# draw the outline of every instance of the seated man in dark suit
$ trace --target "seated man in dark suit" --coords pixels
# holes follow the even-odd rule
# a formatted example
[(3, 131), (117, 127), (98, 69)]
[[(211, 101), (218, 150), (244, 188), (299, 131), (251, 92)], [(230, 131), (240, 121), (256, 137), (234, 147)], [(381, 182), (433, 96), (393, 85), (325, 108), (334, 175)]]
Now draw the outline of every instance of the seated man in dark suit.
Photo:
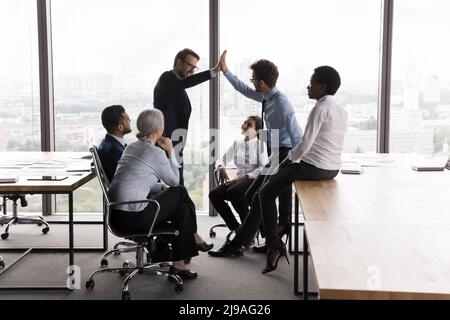
[(122, 105), (113, 105), (104, 109), (101, 116), (102, 123), (107, 132), (107, 133), (98, 148), (98, 153), (103, 167), (109, 181), (111, 182), (117, 167), (118, 162), (121, 157), (126, 145), (124, 138), (124, 135), (131, 132), (131, 120)]

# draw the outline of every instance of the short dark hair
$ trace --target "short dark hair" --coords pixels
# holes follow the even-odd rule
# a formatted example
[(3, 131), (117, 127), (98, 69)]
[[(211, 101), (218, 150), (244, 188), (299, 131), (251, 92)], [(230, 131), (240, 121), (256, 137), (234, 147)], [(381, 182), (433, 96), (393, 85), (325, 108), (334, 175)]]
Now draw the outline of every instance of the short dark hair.
[(333, 68), (329, 66), (321, 66), (314, 69), (314, 73), (312, 77), (313, 80), (320, 84), (326, 84), (327, 88), (327, 94), (332, 95), (336, 93), (339, 88), (341, 84), (341, 81), (339, 73)]
[(274, 87), (276, 84), (279, 74), (277, 66), (269, 60), (261, 59), (252, 64), (250, 67), (255, 73), (257, 80), (261, 80), (265, 82), (269, 87)]
[(175, 67), (177, 60), (178, 59), (179, 59), (184, 62), (186, 58), (188, 55), (192, 55), (194, 57), (198, 60), (200, 60), (200, 56), (195, 52), (192, 50), (188, 48), (182, 49), (184, 50), (179, 51), (175, 57), (173, 66)]
[(121, 105), (113, 105), (105, 108), (102, 113), (101, 118), (103, 126), (107, 131), (108, 133), (112, 133), (115, 130), (123, 116), (123, 113), (125, 113), (125, 108)]
[(257, 131), (261, 129), (262, 129), (262, 121), (261, 117), (256, 115), (251, 115), (253, 116), (249, 116), (247, 119), (253, 120), (255, 124), (255, 130)]

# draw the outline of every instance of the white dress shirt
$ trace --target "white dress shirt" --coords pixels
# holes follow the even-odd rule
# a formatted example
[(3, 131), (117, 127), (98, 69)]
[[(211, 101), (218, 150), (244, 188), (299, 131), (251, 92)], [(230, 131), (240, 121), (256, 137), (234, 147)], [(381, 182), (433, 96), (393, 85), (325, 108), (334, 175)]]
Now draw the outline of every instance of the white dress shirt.
[(259, 139), (255, 137), (248, 141), (243, 140), (235, 140), (233, 144), (229, 147), (222, 157), (223, 158), (217, 160), (216, 165), (217, 167), (224, 166), (228, 163), (233, 162), (237, 169), (236, 178), (246, 175), (251, 179), (255, 179), (259, 174), (262, 169), (268, 163), (268, 159), (266, 147), (266, 144), (259, 140)]
[(313, 165), (318, 168), (328, 170), (339, 170), (341, 165), (341, 155), (343, 148), (344, 138), (347, 126), (347, 113), (342, 106), (338, 105), (333, 96), (327, 95), (319, 99), (309, 114), (303, 137), (299, 144), (297, 145), (289, 152), (288, 157), (291, 161), (298, 163), (303, 161)]
[(109, 135), (114, 138), (119, 142), (125, 147), (126, 146), (126, 142), (124, 138), (119, 137), (109, 133), (106, 133)]

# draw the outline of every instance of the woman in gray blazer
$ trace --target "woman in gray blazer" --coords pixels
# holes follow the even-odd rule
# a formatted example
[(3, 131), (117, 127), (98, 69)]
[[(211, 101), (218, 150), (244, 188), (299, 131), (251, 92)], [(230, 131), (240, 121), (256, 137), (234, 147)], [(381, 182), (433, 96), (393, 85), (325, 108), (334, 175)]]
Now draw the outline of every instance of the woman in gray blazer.
[[(197, 279), (197, 273), (189, 270), (186, 266), (185, 261), (189, 261), (191, 257), (198, 255), (198, 249), (202, 250), (207, 244), (202, 240), (196, 241), (196, 228), (195, 207), (186, 190), (183, 186), (179, 186), (179, 166), (175, 158), (175, 153), (170, 139), (162, 136), (164, 129), (164, 121), (163, 114), (157, 109), (143, 110), (137, 118), (138, 140), (128, 145), (119, 161), (116, 172), (113, 178), (110, 190), (111, 201), (129, 201), (150, 198), (158, 201), (160, 205), (160, 211), (155, 226), (161, 225), (170, 220), (172, 224), (181, 233), (173, 240), (173, 264), (170, 271), (186, 279)], [(111, 211), (111, 223), (131, 232), (148, 232), (155, 215), (155, 206), (151, 204), (140, 203), (119, 206)], [(170, 187), (164, 189), (161, 181)]]

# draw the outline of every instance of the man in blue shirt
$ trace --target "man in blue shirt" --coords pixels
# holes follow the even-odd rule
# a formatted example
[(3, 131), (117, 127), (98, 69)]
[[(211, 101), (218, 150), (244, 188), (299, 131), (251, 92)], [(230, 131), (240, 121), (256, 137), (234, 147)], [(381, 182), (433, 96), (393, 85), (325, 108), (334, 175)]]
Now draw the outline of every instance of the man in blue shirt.
[[(301, 141), (302, 131), (296, 119), (294, 110), (287, 98), (276, 86), (279, 73), (275, 64), (267, 60), (261, 59), (251, 65), (252, 73), (252, 81), (254, 88), (248, 86), (229, 71), (226, 62), (226, 50), (221, 57), (221, 70), (232, 86), (238, 91), (249, 98), (262, 103), (262, 117), (265, 121), (268, 132), (268, 141), (271, 145), (271, 158), (269, 159), (273, 164), (280, 163), (287, 157), (289, 150)], [(220, 250), (213, 252), (209, 251), (209, 255), (216, 256), (243, 255), (239, 245), (247, 245), (246, 239), (261, 222), (261, 215), (257, 213), (248, 215), (245, 221), (241, 226), (232, 242), (233, 246), (226, 243)], [(292, 187), (289, 187), (279, 195), (279, 232), (287, 234), (290, 229), (290, 218), (292, 211)], [(251, 211), (254, 211), (253, 207), (259, 204), (259, 200), (254, 196), (263, 183), (266, 175), (260, 174), (246, 192), (245, 197), (251, 205)], [(265, 252), (265, 247), (261, 248), (254, 248), (256, 251)]]

